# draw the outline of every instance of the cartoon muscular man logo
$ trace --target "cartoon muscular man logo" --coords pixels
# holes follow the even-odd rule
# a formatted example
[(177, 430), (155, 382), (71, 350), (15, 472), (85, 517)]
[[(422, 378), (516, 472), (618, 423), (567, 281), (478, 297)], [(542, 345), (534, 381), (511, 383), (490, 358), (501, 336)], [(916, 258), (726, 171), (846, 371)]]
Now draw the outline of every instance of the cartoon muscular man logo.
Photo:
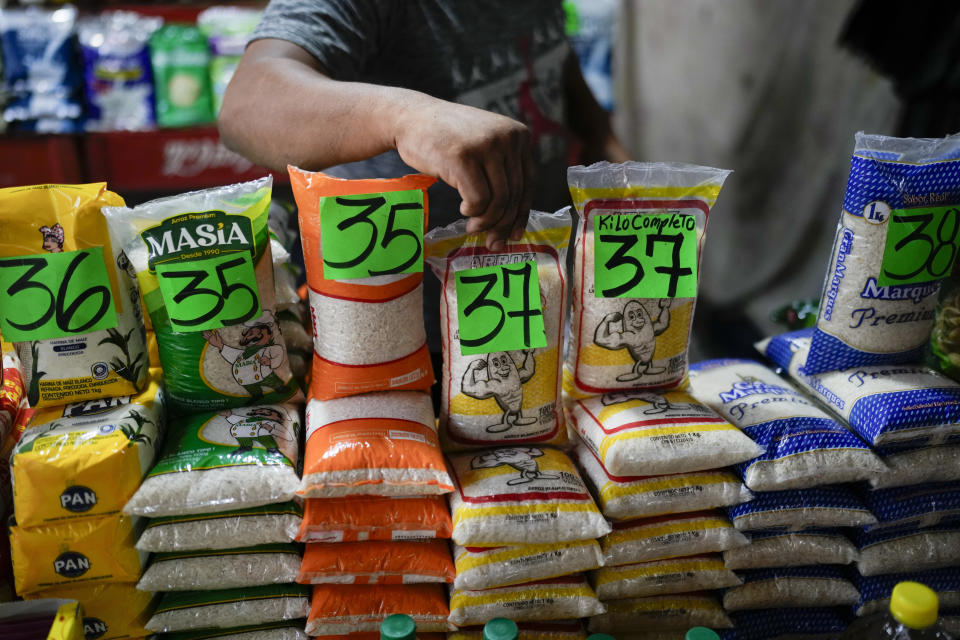
[(626, 391), (609, 393), (602, 396), (601, 401), (604, 406), (608, 406), (634, 400), (640, 400), (651, 404), (652, 406), (644, 411), (644, 415), (652, 415), (669, 412), (673, 407), (667, 398), (652, 392), (636, 391)]
[(666, 370), (662, 367), (651, 367), (656, 342), (655, 338), (668, 328), (670, 319), (669, 308), (670, 302), (668, 298), (659, 300), (660, 312), (656, 320), (652, 320), (645, 307), (633, 299), (626, 303), (622, 313), (614, 312), (605, 316), (595, 330), (594, 342), (599, 346), (611, 350), (627, 349), (635, 362), (630, 372), (618, 375), (617, 380), (621, 382), (635, 381), (646, 375), (658, 375)]
[(507, 447), (493, 450), (487, 453), (476, 456), (471, 462), (471, 469), (487, 469), (502, 466), (510, 466), (520, 472), (520, 477), (507, 481), (508, 486), (525, 484), (539, 480), (559, 479), (561, 475), (554, 473), (547, 473), (541, 472), (535, 459), (544, 455), (543, 450), (536, 448)]
[(65, 237), (63, 229), (59, 223), (55, 223), (52, 227), (48, 226), (41, 226), (38, 231), (43, 235), (42, 246), (43, 249), (51, 253), (58, 253), (63, 252), (63, 245)]
[(278, 330), (273, 311), (265, 310), (261, 316), (244, 323), (239, 346), (226, 345), (218, 331), (203, 331), (203, 338), (213, 347), (219, 350), (222, 357), (232, 365), (233, 376), (237, 383), (244, 388), (251, 397), (256, 398), (264, 395), (264, 388), (269, 388), (275, 392), (283, 389), (284, 384), (275, 371), (285, 362), (284, 348), (274, 342)]
[(521, 412), (523, 395), (522, 385), (532, 378), (535, 372), (535, 360), (531, 349), (514, 352), (523, 355), (519, 367), (510, 352), (492, 353), (483, 358), (472, 361), (467, 367), (462, 380), (461, 389), (464, 394), (475, 399), (482, 400), (493, 397), (504, 413), (501, 422), (486, 427), (487, 433), (498, 433), (506, 431), (515, 426), (524, 426), (536, 423), (538, 419), (531, 417), (524, 417)]
[(239, 446), (231, 455), (235, 455), (252, 451), (254, 443), (258, 443), (266, 449), (268, 453), (280, 453), (276, 437), (289, 442), (290, 438), (286, 436), (283, 425), (286, 417), (281, 410), (269, 406), (250, 409), (244, 414), (235, 414), (229, 409), (221, 413), (230, 425), (230, 433), (236, 440)]

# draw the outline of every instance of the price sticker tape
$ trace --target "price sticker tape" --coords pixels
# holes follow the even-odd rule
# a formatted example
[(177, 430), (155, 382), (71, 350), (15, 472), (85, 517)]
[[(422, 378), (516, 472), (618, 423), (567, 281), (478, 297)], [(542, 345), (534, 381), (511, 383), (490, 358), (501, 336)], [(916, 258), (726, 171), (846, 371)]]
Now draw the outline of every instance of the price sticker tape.
[(883, 286), (915, 284), (939, 280), (950, 274), (956, 260), (960, 236), (960, 208), (953, 206), (891, 210), (887, 219), (888, 226), (878, 285)]
[(215, 329), (239, 324), (259, 316), (261, 312), (259, 291), (251, 256), (248, 251), (236, 251), (221, 254), (210, 258), (173, 261), (155, 264), (158, 283), (166, 306), (172, 328), (177, 331), (192, 332)]

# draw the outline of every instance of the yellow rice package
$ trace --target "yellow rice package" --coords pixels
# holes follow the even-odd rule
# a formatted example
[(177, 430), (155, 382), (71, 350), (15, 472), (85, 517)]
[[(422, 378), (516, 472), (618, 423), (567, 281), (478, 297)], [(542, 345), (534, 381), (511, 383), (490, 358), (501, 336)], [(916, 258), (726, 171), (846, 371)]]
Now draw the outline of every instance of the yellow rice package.
[(28, 529), (17, 526), (10, 527), (10, 538), (16, 590), (18, 594), (24, 595), (51, 588), (71, 585), (133, 582), (139, 579), (148, 554), (136, 551), (134, 545), (142, 527), (142, 521), (119, 515), (71, 521), (58, 525), (45, 525)]
[(601, 614), (606, 610), (583, 575), (574, 575), (566, 577), (492, 589), (471, 591), (465, 590), (454, 590), (450, 597), (450, 622), (458, 626), (481, 625), (494, 618), (505, 617), (520, 622), (582, 618)]
[(570, 343), (566, 357), (577, 388), (593, 395), (630, 389), (672, 388), (686, 384), (689, 339), (698, 285), (698, 270), (708, 216), (729, 171), (689, 164), (628, 162), (619, 165), (605, 162), (568, 168), (568, 181), (572, 200), (579, 214), (574, 267)]
[(454, 558), (456, 573), (454, 588), (475, 590), (491, 588), (557, 577), (596, 569), (603, 564), (600, 548), (595, 539), (548, 545), (523, 545), (499, 547), (462, 547), (458, 545), (454, 547)]
[(445, 450), (462, 450), (471, 447), (526, 443), (565, 444), (567, 437), (560, 397), (567, 286), (565, 263), (570, 236), (570, 208), (551, 214), (531, 210), (526, 230), (519, 241), (508, 240), (503, 250), (494, 253), (485, 247), (485, 233), (467, 234), (465, 219), (427, 233), (427, 260), (443, 286), (440, 304), (443, 356), (440, 432)]
[(36, 601), (20, 601), (0, 603), (0, 636), (6, 640), (84, 640), (85, 636), (82, 621), (82, 607), (77, 601), (61, 599), (44, 599)]
[(142, 310), (138, 286), (125, 261), (115, 259), (101, 207), (124, 205), (121, 197), (107, 190), (105, 183), (77, 185), (44, 185), (0, 189), (0, 294), (5, 302), (0, 308), (0, 331), (6, 340), (14, 342), (23, 366), (29, 404), (34, 407), (59, 405), (91, 399), (128, 396), (142, 389), (148, 370)]
[(721, 511), (703, 511), (618, 522), (613, 525), (613, 531), (600, 540), (604, 567), (624, 565), (690, 555), (741, 549), (749, 545), (751, 540), (735, 528)]
[(14, 502), (18, 524), (24, 528), (74, 519), (117, 514), (135, 493), (153, 462), (165, 428), (163, 394), (159, 372), (154, 370), (144, 392), (134, 396), (83, 401), (60, 407), (42, 408), (35, 413), (27, 430), (14, 448), (12, 459)]
[(592, 633), (610, 633), (615, 634), (636, 632), (639, 628), (649, 631), (685, 631), (695, 626), (701, 626), (717, 630), (733, 628), (733, 623), (720, 604), (713, 596), (698, 593), (692, 593), (614, 600), (606, 603), (607, 609), (605, 613), (592, 617), (588, 623), (588, 630)]
[(152, 634), (143, 626), (152, 614), (155, 603), (155, 595), (149, 592), (138, 591), (133, 583), (122, 583), (114, 584), (105, 584), (62, 587), (54, 588), (28, 595), (27, 599), (44, 598), (61, 598), (79, 601), (83, 609), (83, 626), (86, 637), (98, 640), (121, 640), (145, 637)]
[[(517, 640), (587, 640), (587, 634), (579, 621), (571, 620), (570, 621), (548, 622), (533, 622), (519, 623)], [(462, 628), (455, 632), (451, 632), (446, 635), (447, 640), (484, 640), (483, 628), (479, 626)]]
[(610, 567), (604, 567), (591, 572), (590, 578), (598, 597), (605, 601), (627, 598), (686, 593), (697, 591), (719, 589), (741, 585), (743, 580), (726, 567), (720, 554), (704, 554)]

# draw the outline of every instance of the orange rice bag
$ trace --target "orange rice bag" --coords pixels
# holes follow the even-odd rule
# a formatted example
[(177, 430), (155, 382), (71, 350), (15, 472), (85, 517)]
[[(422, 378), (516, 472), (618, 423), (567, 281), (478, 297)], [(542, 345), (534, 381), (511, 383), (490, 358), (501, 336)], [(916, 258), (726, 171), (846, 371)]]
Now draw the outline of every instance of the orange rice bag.
[(307, 544), (297, 581), (303, 584), (408, 584), (442, 582), (451, 584), (455, 576), (455, 568), (447, 542), (443, 540), (423, 541), (374, 541), (333, 544)]
[(407, 497), (352, 496), (348, 498), (320, 499), (307, 499), (305, 503), (303, 519), (296, 539), (300, 542), (342, 542), (372, 540), (400, 540), (442, 538), (450, 538), (452, 531), (452, 520), (446, 501), (442, 496)]
[(307, 635), (315, 636), (377, 631), (384, 618), (394, 613), (403, 613), (413, 618), (418, 632), (433, 632), (455, 630), (448, 621), (449, 611), (446, 586), (439, 584), (421, 584), (417, 585), (317, 585), (313, 587), (312, 603), (306, 626)]

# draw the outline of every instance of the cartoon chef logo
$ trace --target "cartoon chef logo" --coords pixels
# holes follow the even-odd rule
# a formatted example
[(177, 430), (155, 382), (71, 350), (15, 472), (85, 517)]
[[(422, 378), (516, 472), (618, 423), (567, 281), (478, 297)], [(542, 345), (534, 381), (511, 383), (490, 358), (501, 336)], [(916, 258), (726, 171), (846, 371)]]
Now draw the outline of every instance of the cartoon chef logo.
[(532, 349), (523, 351), (489, 353), (485, 358), (476, 359), (469, 363), (462, 379), (461, 389), (464, 394), (477, 400), (495, 399), (503, 414), (500, 422), (486, 427), (487, 433), (498, 433), (506, 431), (515, 426), (524, 426), (536, 423), (538, 418), (522, 416), (523, 384), (530, 380), (535, 372), (535, 360)]
[(644, 415), (653, 415), (668, 412), (674, 408), (666, 397), (651, 392), (639, 391), (625, 391), (621, 392), (614, 392), (603, 395), (601, 401), (604, 406), (608, 406), (636, 400), (639, 400), (653, 405), (644, 411)]
[(210, 345), (218, 350), (223, 359), (232, 365), (232, 374), (237, 383), (244, 388), (252, 398), (263, 397), (266, 388), (276, 392), (283, 389), (284, 383), (276, 373), (285, 361), (285, 350), (275, 342), (279, 330), (273, 312), (266, 309), (260, 316), (244, 323), (238, 346), (226, 345), (218, 330), (202, 332), (202, 336)]
[(651, 367), (657, 336), (661, 335), (669, 326), (670, 316), (669, 309), (670, 299), (660, 299), (659, 304), (659, 313), (656, 319), (652, 319), (644, 305), (635, 300), (627, 301), (622, 312), (615, 312), (606, 315), (595, 330), (594, 341), (600, 347), (610, 350), (627, 349), (634, 362), (630, 371), (617, 376), (617, 380), (621, 382), (635, 381), (646, 375), (655, 375), (665, 372), (665, 367)]
[[(252, 451), (257, 444), (269, 453), (282, 453), (280, 448), (288, 448), (284, 445), (292, 445), (292, 440), (284, 426), (287, 416), (281, 408), (270, 406), (264, 406), (235, 411), (225, 410), (220, 414), (228, 424), (229, 439), (223, 432), (214, 436), (226, 444), (231, 439), (238, 446), (230, 455), (239, 455)], [(204, 436), (209, 438), (212, 434), (205, 429)]]
[(506, 484), (512, 486), (530, 483), (539, 480), (551, 480), (560, 479), (561, 475), (554, 473), (545, 473), (540, 471), (536, 458), (544, 456), (544, 452), (540, 448), (524, 447), (508, 447), (496, 449), (474, 457), (471, 462), (471, 469), (488, 469), (503, 466), (509, 466), (520, 472), (520, 477), (508, 480)]
[(40, 226), (39, 231), (42, 235), (42, 248), (51, 253), (58, 253), (63, 252), (63, 245), (65, 238), (64, 231), (61, 224), (57, 223), (52, 226)]

